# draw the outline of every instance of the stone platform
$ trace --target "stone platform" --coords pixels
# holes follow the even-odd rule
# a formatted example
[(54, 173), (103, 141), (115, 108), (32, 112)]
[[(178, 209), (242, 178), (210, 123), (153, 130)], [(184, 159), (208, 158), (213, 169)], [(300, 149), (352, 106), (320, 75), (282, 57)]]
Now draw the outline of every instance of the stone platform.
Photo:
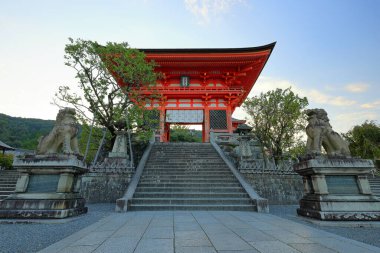
[(305, 194), (300, 201), (300, 207), (297, 211), (299, 215), (322, 220), (339, 221), (339, 220), (352, 221), (380, 221), (380, 200), (372, 194), (367, 175), (369, 174), (374, 167), (372, 161), (358, 158), (316, 156), (305, 159), (294, 165), (294, 170), (303, 177)]
[(0, 218), (64, 218), (79, 215), (87, 212), (87, 207), (85, 207), (85, 200), (79, 195), (80, 181), (79, 176), (87, 171), (85, 164), (75, 155), (54, 154), (56, 155), (34, 155), (15, 159), (13, 166), (20, 174), (16, 186), (15, 193), (0, 202)]
[(252, 212), (225, 211), (145, 211), (140, 212), (114, 213), (94, 224), (40, 251), (40, 253), (65, 252), (75, 253), (80, 252), (111, 252), (115, 253), (120, 252), (126, 253), (130, 252), (139, 253), (156, 252), (175, 253), (196, 252), (211, 253), (243, 252), (248, 253), (276, 253), (280, 252), (289, 253), (334, 253), (338, 252), (351, 253), (371, 253), (380, 252), (380, 248), (349, 239), (272, 215), (268, 214)]

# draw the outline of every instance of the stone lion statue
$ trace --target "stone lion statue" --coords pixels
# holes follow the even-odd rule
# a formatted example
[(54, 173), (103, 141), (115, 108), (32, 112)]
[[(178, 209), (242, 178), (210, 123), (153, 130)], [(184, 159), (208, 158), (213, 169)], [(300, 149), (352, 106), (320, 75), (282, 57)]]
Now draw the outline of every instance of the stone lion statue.
[(306, 110), (306, 114), (308, 117), (308, 124), (306, 128), (306, 133), (308, 137), (306, 149), (308, 154), (320, 154), (322, 145), (328, 155), (339, 155), (350, 156), (348, 144), (337, 132), (333, 131), (328, 119), (326, 111), (323, 109), (312, 109)]
[(75, 154), (79, 154), (78, 142), (77, 137), (78, 131), (78, 127), (75, 116), (76, 112), (73, 108), (65, 108), (61, 109), (57, 115), (55, 125), (49, 134), (40, 138), (36, 153), (39, 154), (52, 154), (56, 153)]

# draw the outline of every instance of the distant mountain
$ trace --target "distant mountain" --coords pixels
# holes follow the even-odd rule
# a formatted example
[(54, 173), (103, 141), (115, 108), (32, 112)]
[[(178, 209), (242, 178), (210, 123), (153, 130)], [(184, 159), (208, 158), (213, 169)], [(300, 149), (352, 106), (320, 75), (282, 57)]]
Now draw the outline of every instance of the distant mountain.
[(9, 145), (16, 148), (33, 150), (37, 148), (38, 140), (41, 136), (47, 135), (53, 127), (55, 122), (54, 120), (47, 120), (27, 118), (14, 117), (3, 114), (0, 113), (0, 140)]

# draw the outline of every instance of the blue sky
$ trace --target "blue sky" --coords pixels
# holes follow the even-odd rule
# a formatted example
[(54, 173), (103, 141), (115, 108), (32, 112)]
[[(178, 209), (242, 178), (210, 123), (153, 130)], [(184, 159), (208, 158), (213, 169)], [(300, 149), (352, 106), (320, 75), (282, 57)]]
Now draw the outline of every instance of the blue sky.
[[(59, 85), (76, 86), (75, 73), (63, 64), (64, 47), (68, 37), (88, 39), (100, 42), (113, 41), (117, 42), (126, 41), (134, 48), (194, 48), (247, 47), (258, 46), (277, 41), (277, 44), (260, 78), (252, 90), (251, 96), (278, 87), (285, 88), (290, 86), (298, 93), (309, 98), (309, 108), (324, 108), (329, 114), (332, 126), (339, 132), (345, 132), (356, 124), (361, 124), (365, 119), (380, 121), (380, 28), (380, 1), (374, 0), (351, 1), (347, 0), (318, 0), (310, 1), (298, 0), (264, 1), (234, 0), (164, 0), (96, 1), (92, 0), (80, 1), (22, 1), (16, 0), (10, 1), (2, 0), (0, 4), (0, 34), (1, 38), (0, 57), (0, 112), (14, 116), (54, 119), (58, 109), (50, 104)], [(245, 117), (241, 110), (237, 110), (234, 117)]]

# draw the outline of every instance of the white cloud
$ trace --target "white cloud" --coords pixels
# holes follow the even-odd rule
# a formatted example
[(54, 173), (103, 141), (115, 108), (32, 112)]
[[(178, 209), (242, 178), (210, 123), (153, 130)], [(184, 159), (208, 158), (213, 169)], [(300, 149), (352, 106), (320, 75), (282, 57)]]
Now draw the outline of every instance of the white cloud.
[(312, 90), (305, 92), (308, 94), (306, 95), (310, 101), (321, 104), (325, 104), (337, 106), (348, 106), (356, 104), (356, 101), (345, 98), (341, 96), (333, 96), (325, 94), (317, 90), (313, 89)]
[(184, 0), (185, 6), (192, 14), (196, 16), (197, 19), (199, 24), (208, 24), (210, 21), (212, 17), (216, 17), (222, 13), (224, 13), (228, 12), (233, 5), (243, 2), (243, 0)]
[(356, 101), (345, 98), (341, 96), (334, 96), (326, 94), (318, 90), (314, 89), (303, 89), (299, 87), (293, 83), (287, 80), (281, 80), (268, 77), (260, 77), (249, 95), (249, 97), (256, 95), (262, 92), (264, 93), (271, 90), (278, 88), (285, 89), (291, 87), (294, 92), (300, 96), (306, 96), (310, 102), (321, 104), (331, 105), (336, 106), (348, 106), (353, 105), (357, 103)]
[(353, 93), (361, 93), (367, 91), (369, 87), (369, 85), (364, 83), (352, 83), (354, 84), (349, 84), (345, 86), (345, 90), (346, 90)]
[(377, 114), (373, 112), (363, 111), (355, 111), (357, 112), (353, 112), (347, 113), (339, 114), (336, 116), (337, 120), (349, 121), (349, 120), (357, 122), (363, 122), (366, 120), (375, 120), (379, 117), (378, 116)]
[(366, 109), (370, 109), (374, 108), (376, 109), (380, 109), (380, 100), (375, 101), (370, 103), (367, 103), (360, 105), (360, 107)]
[[(305, 96), (309, 99), (310, 107), (308, 108), (317, 107), (324, 108), (327, 112), (334, 130), (340, 133), (349, 131), (353, 126), (362, 124), (366, 120), (379, 120), (380, 118), (378, 111), (368, 110), (374, 108), (380, 108), (380, 100), (358, 106), (354, 106), (358, 103), (342, 96), (334, 96), (315, 89), (311, 89), (301, 88), (295, 84), (287, 80), (282, 80), (264, 76), (260, 76), (250, 93), (248, 97), (256, 96), (261, 93), (278, 88), (285, 89), (290, 87), (294, 92), (300, 96)], [(233, 117), (241, 119), (245, 119), (249, 118), (248, 114), (240, 107), (235, 110)]]
[(365, 111), (357, 111), (355, 112), (343, 113), (335, 115), (329, 116), (331, 123), (332, 124), (335, 131), (340, 132), (346, 132), (352, 128), (353, 126), (361, 124), (367, 120), (379, 120), (380, 116), (378, 113)]

